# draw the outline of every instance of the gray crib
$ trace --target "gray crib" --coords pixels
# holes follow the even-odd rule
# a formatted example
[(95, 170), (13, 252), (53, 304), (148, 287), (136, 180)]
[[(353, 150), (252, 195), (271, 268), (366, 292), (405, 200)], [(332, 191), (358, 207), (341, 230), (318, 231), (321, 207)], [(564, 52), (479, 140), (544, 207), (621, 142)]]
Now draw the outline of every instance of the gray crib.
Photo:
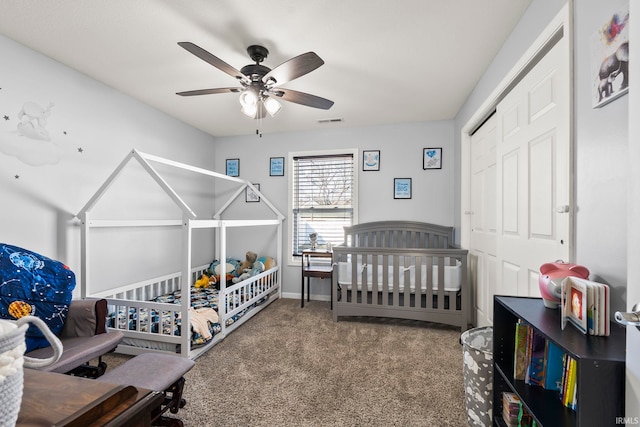
[(345, 228), (344, 243), (333, 248), (333, 266), (332, 289), (333, 316), (335, 321), (344, 316), (362, 316), (385, 317), (417, 320), (459, 326), (463, 332), (469, 328), (470, 293), (468, 280), (467, 251), (454, 245), (454, 228), (421, 222), (405, 221), (380, 221), (359, 224)]

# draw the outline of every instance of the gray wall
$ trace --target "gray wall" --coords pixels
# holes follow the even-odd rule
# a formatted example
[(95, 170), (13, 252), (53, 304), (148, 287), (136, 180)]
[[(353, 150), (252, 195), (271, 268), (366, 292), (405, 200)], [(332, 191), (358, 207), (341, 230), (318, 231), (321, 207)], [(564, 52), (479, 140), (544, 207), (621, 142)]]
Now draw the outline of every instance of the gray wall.
[[(591, 108), (591, 90), (592, 86), (590, 48), (591, 35), (598, 29), (616, 12), (621, 11), (629, 2), (624, 0), (602, 2), (597, 0), (582, 0), (574, 2), (574, 115), (576, 223), (575, 234), (576, 262), (589, 267), (592, 279), (612, 285), (612, 310), (624, 308), (626, 295), (626, 270), (627, 200), (628, 167), (626, 160), (628, 153), (628, 96), (624, 96), (601, 108), (595, 109)], [(460, 147), (462, 128), (552, 19), (566, 5), (566, 0), (534, 0), (487, 70), (455, 119), (454, 139), (456, 147)], [(460, 226), (460, 200), (456, 199), (456, 227)], [(461, 174), (456, 170), (455, 178), (459, 180)], [(456, 188), (459, 195), (460, 182), (456, 182)], [(460, 167), (458, 152), (456, 167)]]
[[(0, 120), (0, 137), (0, 241), (23, 247), (64, 262), (80, 277), (80, 236), (78, 222), (74, 217), (124, 157), (135, 147), (142, 151), (204, 167), (213, 155), (213, 138), (61, 64), (0, 35), (0, 51), (2, 55), (2, 78), (0, 94)], [(126, 238), (115, 244), (105, 246), (99, 260), (103, 270), (117, 274), (123, 278), (138, 274), (152, 277), (158, 274), (152, 266), (139, 262), (128, 268), (116, 261), (125, 250), (161, 252), (159, 247), (140, 240)], [(18, 134), (19, 113), (25, 102), (34, 102), (44, 107), (54, 102), (46, 127), (51, 141), (31, 139)], [(154, 200), (147, 183), (139, 181), (140, 175), (133, 174), (123, 187), (125, 199), (132, 201), (149, 197)], [(183, 181), (182, 188), (188, 188), (196, 200), (198, 183), (191, 182), (187, 187)], [(209, 203), (209, 210), (213, 212), (213, 203), (201, 198), (194, 203), (203, 209)], [(113, 204), (110, 208), (117, 212), (127, 211), (125, 206)], [(172, 259), (174, 249), (170, 247), (163, 250)]]
[[(359, 190), (359, 222), (393, 219), (402, 219), (431, 222), (444, 225), (453, 225), (456, 195), (453, 188), (454, 170), (453, 121), (439, 121), (433, 122), (359, 128), (336, 128), (320, 131), (279, 134), (263, 134), (262, 139), (255, 135), (221, 138), (216, 145), (214, 165), (217, 170), (223, 170), (226, 158), (240, 158), (240, 177), (261, 185), (261, 191), (284, 215), (288, 216), (287, 177), (269, 177), (269, 157), (286, 157), (289, 152), (325, 150), (340, 148), (358, 148), (361, 158), (362, 150), (381, 150), (380, 171), (362, 171), (362, 159), (358, 158)], [(283, 267), (283, 291), (285, 296), (296, 297), (300, 291), (300, 266), (287, 262)], [(443, 165), (441, 170), (422, 170), (422, 148), (443, 147)], [(393, 177), (412, 177), (412, 200), (393, 200)], [(230, 243), (231, 254), (243, 254), (248, 250), (254, 250), (251, 235), (245, 235)], [(312, 297), (329, 300), (329, 281), (314, 279), (311, 286)], [(285, 221), (283, 245), (286, 252), (289, 235), (289, 222)], [(306, 108), (290, 104), (284, 108)], [(253, 124), (248, 120), (248, 129)], [(285, 260), (290, 259), (285, 252)], [(246, 206), (249, 210), (255, 206)]]

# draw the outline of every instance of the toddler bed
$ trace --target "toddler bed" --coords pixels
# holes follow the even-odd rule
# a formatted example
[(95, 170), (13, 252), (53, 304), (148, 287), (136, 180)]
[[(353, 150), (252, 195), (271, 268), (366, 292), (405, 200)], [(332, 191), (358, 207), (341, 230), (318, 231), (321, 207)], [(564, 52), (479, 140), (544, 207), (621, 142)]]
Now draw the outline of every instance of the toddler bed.
[(345, 227), (344, 244), (333, 247), (333, 261), (332, 292), (334, 321), (347, 316), (362, 316), (387, 317), (427, 321), (457, 326), (463, 331), (468, 328), (470, 300), (468, 285), (467, 250), (454, 246), (454, 228), (413, 221), (380, 221)]
[[(116, 352), (135, 355), (147, 352), (165, 352), (195, 359), (217, 343), (280, 296), (280, 267), (282, 256), (282, 225), (284, 217), (262, 193), (249, 181), (140, 152), (134, 149), (125, 158), (77, 215), (81, 222), (82, 275), (81, 284), (81, 298), (106, 298), (109, 309), (109, 330), (120, 330), (125, 337)], [(151, 236), (177, 236), (182, 243), (168, 245), (166, 249), (156, 248), (152, 251), (141, 250), (132, 256), (134, 267), (152, 261), (157, 253), (179, 265), (180, 271), (124, 285), (112, 283), (99, 276), (99, 267), (110, 266), (104, 238), (118, 233), (116, 253), (125, 245), (135, 244), (132, 238), (124, 238), (146, 229)], [(260, 259), (261, 269), (254, 264), (236, 274), (235, 280), (228, 280), (229, 267), (241, 264), (228, 256), (231, 230), (243, 230), (255, 240), (250, 244), (265, 248), (271, 256)], [(214, 206), (209, 197), (221, 208), (212, 215), (206, 212), (199, 218), (195, 211), (158, 171), (171, 171), (166, 175), (179, 184), (181, 178), (188, 182), (189, 198), (196, 194), (207, 201), (197, 200), (197, 206)], [(148, 173), (160, 194), (154, 199), (145, 186), (144, 197), (131, 198), (129, 187), (142, 183), (140, 173)], [(225, 267), (216, 269), (216, 264), (196, 265), (193, 259), (196, 240), (202, 249), (217, 259), (225, 261)], [(123, 200), (134, 206), (106, 208), (106, 213), (94, 208), (109, 191), (108, 202)], [(220, 194), (231, 194), (227, 200), (215, 200), (217, 195), (206, 193), (216, 188), (207, 181), (208, 177), (222, 182)], [(215, 272), (224, 278), (214, 286), (199, 281), (204, 272)], [(245, 206), (244, 195), (250, 191), (258, 195), (260, 202)], [(242, 218), (227, 218), (234, 209), (227, 209), (240, 202)], [(172, 206), (158, 211), (160, 196), (166, 196)], [(123, 175), (131, 179), (124, 185), (113, 185)], [(123, 173), (130, 163), (137, 163), (136, 169)], [(144, 203), (149, 197), (156, 205)], [(126, 191), (121, 199), (115, 193)], [(190, 188), (192, 174), (194, 186), (198, 189)], [(102, 250), (103, 257), (94, 256)], [(194, 231), (204, 231), (195, 237)]]
[[(218, 288), (214, 286), (202, 288), (191, 287), (189, 298), (183, 298), (181, 286), (181, 273), (176, 273), (112, 290), (93, 294), (93, 297), (105, 298), (108, 303), (107, 325), (109, 329), (122, 331), (125, 336), (116, 351), (126, 354), (138, 354), (148, 351), (175, 353), (182, 353), (183, 346), (190, 357), (195, 358), (215, 344), (253, 315), (265, 307), (278, 296), (277, 265), (268, 270), (227, 287)], [(210, 266), (207, 265), (192, 269), (191, 280), (194, 284)], [(189, 304), (187, 320), (183, 322), (182, 303)], [(183, 325), (188, 325), (185, 337), (181, 336), (184, 330)], [(221, 307), (220, 301), (226, 301)]]

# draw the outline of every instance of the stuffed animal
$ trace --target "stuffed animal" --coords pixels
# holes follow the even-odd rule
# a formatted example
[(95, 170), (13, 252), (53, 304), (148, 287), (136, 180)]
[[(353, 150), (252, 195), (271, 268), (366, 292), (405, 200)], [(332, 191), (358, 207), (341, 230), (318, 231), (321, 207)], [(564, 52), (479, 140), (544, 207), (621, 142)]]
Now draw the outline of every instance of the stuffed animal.
[(236, 271), (238, 275), (241, 275), (251, 269), (252, 269), (253, 264), (255, 263), (257, 259), (257, 255), (255, 252), (249, 251), (246, 254), (246, 256), (245, 260), (241, 262), (239, 266), (237, 267)]
[(265, 270), (264, 264), (260, 261), (255, 261), (251, 268), (252, 269), (248, 269), (238, 277), (235, 277), (231, 280), (234, 284), (247, 279), (261, 273)]
[(569, 276), (578, 277), (584, 279), (588, 279), (590, 272), (586, 267), (558, 260), (558, 261), (541, 265), (539, 277), (539, 288), (545, 307), (550, 308), (557, 308), (561, 300), (561, 284), (563, 279)]
[(217, 283), (217, 279), (215, 275), (209, 270), (203, 272), (202, 276), (193, 284), (197, 288), (206, 288), (213, 285), (214, 287)]
[(276, 264), (276, 262), (274, 258), (267, 256), (262, 256), (258, 258), (258, 261), (262, 262), (265, 271), (270, 269), (274, 267)]

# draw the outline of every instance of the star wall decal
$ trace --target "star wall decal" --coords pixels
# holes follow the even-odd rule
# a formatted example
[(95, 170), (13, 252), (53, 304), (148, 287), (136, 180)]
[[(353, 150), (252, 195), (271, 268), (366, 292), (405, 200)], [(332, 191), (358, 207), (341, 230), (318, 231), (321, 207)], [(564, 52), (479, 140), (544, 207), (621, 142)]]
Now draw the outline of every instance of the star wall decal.
[(20, 178), (20, 177), (17, 173), (14, 177), (16, 180)]
[(4, 115), (4, 117), (3, 118), (7, 121), (10, 119), (8, 115)]
[(82, 147), (78, 147), (77, 149), (78, 153), (81, 153), (81, 155), (84, 151)]

